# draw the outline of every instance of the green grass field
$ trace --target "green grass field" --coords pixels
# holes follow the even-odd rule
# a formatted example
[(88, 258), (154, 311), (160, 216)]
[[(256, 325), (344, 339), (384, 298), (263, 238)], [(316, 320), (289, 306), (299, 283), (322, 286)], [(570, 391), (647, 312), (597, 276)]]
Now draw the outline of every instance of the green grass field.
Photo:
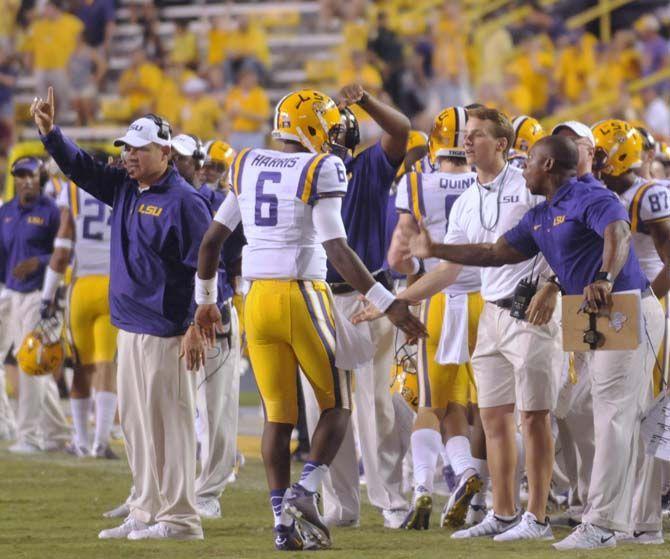
[[(228, 487), (222, 499), (223, 519), (204, 522), (205, 540), (201, 542), (155, 542), (101, 541), (97, 539), (97, 531), (115, 524), (101, 517), (101, 512), (119, 504), (126, 497), (130, 480), (125, 460), (113, 461), (80, 460), (61, 454), (24, 458), (9, 455), (4, 444), (0, 448), (0, 559), (32, 559), (145, 558), (174, 559), (227, 557), (234, 558), (250, 558), (278, 556), (272, 546), (271, 520), (262, 465), (257, 457), (249, 457), (237, 483)], [(553, 550), (548, 543), (496, 544), (489, 540), (454, 541), (449, 539), (449, 533), (436, 527), (427, 532), (405, 532), (386, 530), (381, 527), (381, 516), (366, 503), (360, 528), (334, 530), (334, 549), (320, 553), (329, 558), (441, 558), (508, 558), (585, 557), (592, 553), (561, 553)], [(613, 550), (592, 552), (594, 557), (668, 557), (667, 546), (636, 547), (628, 546)], [(555, 529), (556, 536), (563, 536), (567, 531)], [(440, 519), (438, 510), (433, 521)]]

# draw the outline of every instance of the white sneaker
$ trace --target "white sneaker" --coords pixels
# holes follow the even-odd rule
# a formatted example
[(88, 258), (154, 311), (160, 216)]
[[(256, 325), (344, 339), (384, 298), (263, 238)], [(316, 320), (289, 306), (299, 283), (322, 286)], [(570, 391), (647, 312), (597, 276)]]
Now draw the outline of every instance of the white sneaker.
[(660, 531), (645, 531), (639, 532), (635, 531), (631, 534), (623, 532), (615, 532), (615, 538), (618, 544), (631, 544), (654, 545), (660, 545), (664, 543), (663, 531), (659, 530)]
[(517, 525), (501, 534), (497, 535), (492, 539), (496, 542), (508, 542), (522, 540), (553, 540), (554, 538), (549, 521), (549, 518), (547, 517), (544, 524), (539, 523), (535, 515), (527, 511), (522, 515), (521, 520)]
[(587, 522), (576, 527), (570, 535), (561, 541), (554, 544), (553, 547), (558, 550), (587, 549), (595, 549), (600, 548), (615, 547), (617, 543), (614, 533)]
[(222, 517), (220, 503), (218, 499), (213, 498), (211, 499), (205, 499), (197, 501), (195, 507), (198, 514), (201, 518), (214, 519)]
[(495, 536), (503, 533), (517, 525), (521, 520), (521, 515), (517, 514), (513, 519), (508, 521), (503, 520), (496, 516), (492, 508), (480, 523), (470, 528), (454, 532), (451, 536), (452, 539), (464, 539), (478, 537), (486, 537)]
[(400, 529), (408, 513), (408, 509), (384, 509), (382, 513), (384, 520), (384, 527), (391, 529)]
[(124, 518), (130, 516), (130, 509), (128, 504), (124, 503), (123, 504), (111, 510), (105, 512), (101, 515), (105, 518)]
[(97, 537), (100, 539), (122, 539), (127, 537), (133, 530), (142, 530), (148, 527), (148, 525), (130, 516), (128, 516), (121, 525), (114, 528), (102, 530)]
[(39, 446), (30, 443), (18, 441), (12, 445), (8, 448), (9, 452), (16, 454), (34, 454), (42, 452)]
[(201, 527), (197, 533), (193, 533), (175, 529), (162, 522), (159, 522), (143, 529), (133, 530), (127, 535), (127, 539), (132, 540), (157, 539), (184, 540), (202, 540), (204, 537)]

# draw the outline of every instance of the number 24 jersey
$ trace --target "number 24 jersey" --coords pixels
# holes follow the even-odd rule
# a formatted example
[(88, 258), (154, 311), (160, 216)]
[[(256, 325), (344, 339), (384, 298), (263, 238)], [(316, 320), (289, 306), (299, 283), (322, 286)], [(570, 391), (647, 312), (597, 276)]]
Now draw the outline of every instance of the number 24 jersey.
[(247, 149), (240, 152), (233, 163), (231, 174), (231, 185), (236, 195), (247, 244), (243, 249), (242, 262), (242, 274), (245, 279), (281, 278), (292, 279), (324, 280), (326, 276), (326, 253), (318, 239), (312, 220), (312, 209), (319, 199), (327, 197), (344, 197), (347, 189), (347, 178), (344, 164), (340, 158), (331, 154), (291, 153), (260, 149)]

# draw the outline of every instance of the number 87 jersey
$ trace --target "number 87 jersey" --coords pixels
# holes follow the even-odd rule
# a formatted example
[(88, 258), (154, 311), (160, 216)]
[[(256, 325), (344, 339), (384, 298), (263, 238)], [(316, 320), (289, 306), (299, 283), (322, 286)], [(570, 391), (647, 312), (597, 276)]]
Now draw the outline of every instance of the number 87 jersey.
[(74, 251), (75, 257), (75, 276), (80, 277), (94, 275), (110, 275), (110, 248), (111, 228), (110, 224), (111, 208), (85, 191), (78, 188), (74, 183), (70, 181), (67, 188), (62, 189), (57, 200), (58, 207), (69, 209), (75, 223), (76, 230)]
[(233, 163), (230, 178), (232, 188), (236, 195), (247, 244), (243, 249), (242, 274), (245, 279), (281, 278), (288, 279), (325, 280), (326, 275), (326, 253), (317, 237), (312, 218), (313, 207), (321, 198), (345, 196), (347, 187), (346, 171), (342, 160), (334, 155), (303, 152), (293, 153), (259, 149), (245, 149), (239, 153)]

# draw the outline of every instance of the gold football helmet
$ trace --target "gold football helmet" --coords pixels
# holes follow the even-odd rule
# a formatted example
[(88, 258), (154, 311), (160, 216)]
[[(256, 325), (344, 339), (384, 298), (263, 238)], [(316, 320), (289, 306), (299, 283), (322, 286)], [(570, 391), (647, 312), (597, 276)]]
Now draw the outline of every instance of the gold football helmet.
[(528, 152), (533, 145), (546, 134), (538, 120), (530, 116), (523, 115), (513, 118), (512, 124), (515, 134), (513, 149), (519, 151)]
[(27, 374), (37, 376), (47, 375), (56, 371), (64, 361), (65, 349), (61, 336), (61, 325), (58, 319), (44, 319), (39, 322), (36, 328), (27, 334), (22, 343), (17, 354), (17, 361), (20, 368)]
[(396, 392), (401, 395), (406, 402), (414, 412), (418, 412), (419, 398), (419, 392), (416, 355), (416, 346), (409, 346), (405, 344), (397, 351), (391, 372), (391, 381), (390, 390), (392, 394)]
[(641, 165), (641, 160), (643, 140), (639, 132), (626, 121), (611, 119), (598, 122), (592, 129), (595, 140), (594, 170), (599, 171), (607, 175), (618, 176)]
[(208, 142), (205, 146), (206, 156), (205, 163), (210, 163), (208, 162), (224, 164), (228, 170), (236, 154), (235, 150), (226, 142), (222, 140), (215, 140)]
[(437, 115), (430, 133), (428, 141), (428, 147), (431, 161), (434, 162), (439, 156), (454, 157), (465, 157), (465, 151), (463, 145), (463, 134), (467, 120), (467, 112), (464, 107), (447, 107)]
[(289, 94), (280, 100), (275, 109), (274, 126), (272, 137), (278, 140), (286, 140), (298, 142), (311, 152), (316, 153), (329, 152), (331, 143), (335, 141), (337, 135), (342, 126), (340, 113), (334, 101), (327, 95), (318, 91), (310, 89), (303, 89)]

